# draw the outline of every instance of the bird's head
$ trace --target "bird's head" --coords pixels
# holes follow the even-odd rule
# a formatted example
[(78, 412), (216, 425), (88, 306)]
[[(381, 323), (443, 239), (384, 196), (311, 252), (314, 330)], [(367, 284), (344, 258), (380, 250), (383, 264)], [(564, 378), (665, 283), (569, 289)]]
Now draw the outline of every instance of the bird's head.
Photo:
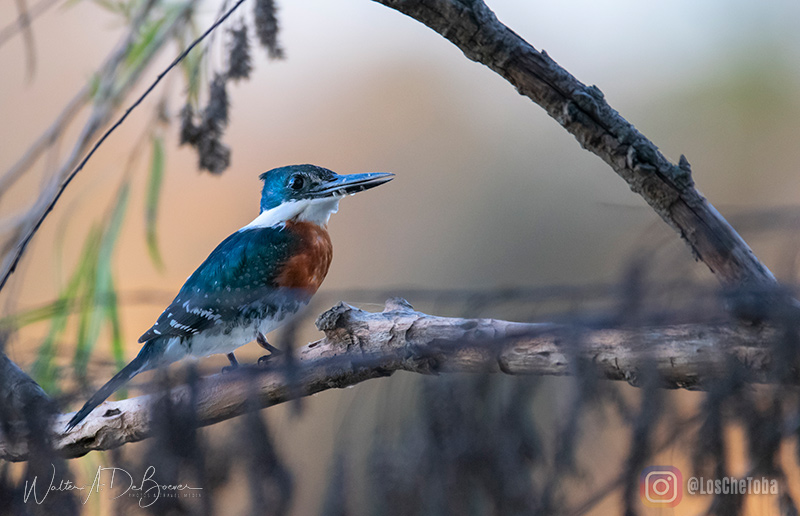
[(293, 219), (306, 220), (324, 225), (331, 214), (337, 211), (339, 201), (342, 197), (366, 190), (390, 181), (395, 175), (390, 173), (368, 173), (340, 175), (330, 170), (309, 164), (280, 167), (263, 173), (260, 177), (264, 182), (260, 206), (261, 212), (259, 225), (272, 225)]

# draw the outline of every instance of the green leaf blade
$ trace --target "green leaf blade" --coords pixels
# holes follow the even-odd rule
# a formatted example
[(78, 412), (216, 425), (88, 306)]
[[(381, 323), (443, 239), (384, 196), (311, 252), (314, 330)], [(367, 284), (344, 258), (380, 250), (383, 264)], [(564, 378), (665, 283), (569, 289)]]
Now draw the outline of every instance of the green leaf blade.
[(159, 271), (163, 269), (163, 262), (158, 245), (157, 230), (157, 220), (161, 190), (163, 182), (164, 172), (164, 162), (165, 160), (163, 138), (159, 136), (155, 136), (152, 141), (152, 151), (150, 171), (148, 181), (145, 214), (146, 222), (146, 240), (149, 254), (153, 263)]
[(96, 255), (93, 259), (91, 275), (87, 283), (86, 294), (81, 304), (78, 340), (73, 365), (77, 376), (81, 378), (85, 377), (89, 358), (99, 338), (102, 327), (107, 317), (106, 307), (110, 299), (116, 299), (116, 295), (113, 290), (112, 273), (111, 268), (113, 252), (121, 229), (128, 203), (130, 188), (126, 182), (120, 189), (115, 202), (114, 208), (106, 226), (102, 230), (102, 234)]

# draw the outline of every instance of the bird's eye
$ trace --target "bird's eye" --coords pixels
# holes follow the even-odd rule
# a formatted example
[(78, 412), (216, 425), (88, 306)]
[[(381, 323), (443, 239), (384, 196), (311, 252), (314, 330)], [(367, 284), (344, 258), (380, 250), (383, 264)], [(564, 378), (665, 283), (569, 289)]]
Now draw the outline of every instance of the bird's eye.
[(291, 189), (297, 191), (303, 188), (304, 184), (304, 180), (302, 176), (298, 175), (294, 175), (289, 179), (288, 186)]

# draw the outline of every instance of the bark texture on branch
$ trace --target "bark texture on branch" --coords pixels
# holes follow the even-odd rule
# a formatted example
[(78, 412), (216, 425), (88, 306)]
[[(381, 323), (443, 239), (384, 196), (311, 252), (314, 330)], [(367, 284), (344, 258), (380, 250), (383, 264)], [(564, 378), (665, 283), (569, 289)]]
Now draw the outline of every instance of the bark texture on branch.
[[(768, 343), (779, 334), (771, 328), (717, 325), (687, 325), (652, 328), (612, 329), (576, 329), (547, 324), (524, 324), (491, 319), (468, 319), (437, 317), (414, 311), (403, 299), (389, 299), (383, 312), (369, 313), (342, 303), (321, 315), (316, 324), (326, 337), (298, 350), (290, 368), (283, 360), (267, 368), (245, 367), (235, 373), (205, 377), (194, 386), (194, 393), (185, 385), (171, 390), (171, 398), (178, 404), (194, 398), (197, 423), (208, 425), (241, 415), (254, 405), (262, 408), (329, 389), (351, 386), (368, 379), (405, 371), (427, 374), (466, 372), (547, 375), (568, 375), (591, 364), (601, 377), (637, 384), (648, 371), (657, 371), (664, 386), (697, 388), (728, 372), (732, 362), (741, 365), (752, 382), (776, 381)], [(55, 419), (53, 447), (67, 457), (78, 457), (91, 451), (109, 449), (149, 437), (152, 430), (152, 417), (148, 407), (151, 395), (104, 403), (69, 434), (61, 434), (72, 414), (62, 414)], [(24, 442), (10, 442), (4, 434), (0, 440), (0, 459), (25, 460), (28, 453)]]
[(678, 164), (671, 163), (656, 146), (608, 104), (599, 88), (585, 85), (560, 66), (543, 51), (538, 51), (497, 19), (493, 12), (480, 0), (375, 0), (426, 25), (446, 38), (463, 51), (466, 57), (487, 66), (510, 82), (519, 92), (535, 102), (577, 139), (581, 146), (600, 157), (671, 226), (677, 231), (690, 247), (694, 255), (705, 263), (726, 288), (768, 288), (776, 284), (774, 276), (756, 257), (747, 244), (695, 187), (688, 161), (682, 155)]

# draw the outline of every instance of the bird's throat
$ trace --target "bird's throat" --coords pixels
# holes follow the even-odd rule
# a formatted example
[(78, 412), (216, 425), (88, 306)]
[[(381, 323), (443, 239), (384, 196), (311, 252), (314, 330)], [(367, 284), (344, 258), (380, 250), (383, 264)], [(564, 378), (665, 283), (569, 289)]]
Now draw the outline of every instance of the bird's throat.
[(321, 226), (326, 226), (331, 215), (338, 211), (340, 197), (330, 197), (321, 199), (313, 199), (285, 202), (275, 207), (263, 211), (249, 224), (240, 229), (242, 230), (263, 227), (271, 227), (291, 221), (302, 222), (307, 222)]

